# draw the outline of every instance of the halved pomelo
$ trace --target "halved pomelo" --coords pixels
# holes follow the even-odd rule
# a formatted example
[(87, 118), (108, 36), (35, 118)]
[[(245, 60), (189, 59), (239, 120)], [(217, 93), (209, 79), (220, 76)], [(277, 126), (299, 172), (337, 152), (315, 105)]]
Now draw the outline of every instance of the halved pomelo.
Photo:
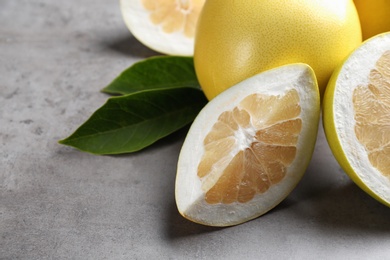
[(194, 48), (194, 42), (195, 28), (199, 14), (204, 4), (205, 0), (120, 0), (122, 15), (127, 26), (135, 38), (148, 47), (158, 52), (171, 55), (192, 56)]
[(384, 204), (390, 207), (390, 33), (385, 33), (374, 37), (366, 41), (348, 57), (344, 63), (335, 71), (330, 81), (325, 94), (323, 106), (324, 112), (324, 129), (331, 149), (340, 165), (356, 184), (373, 197)]
[(223, 92), (207, 104), (192, 124), (181, 150), (178, 162), (175, 193), (178, 210), (185, 218), (201, 224), (215, 226), (226, 226), (239, 224), (262, 215), (280, 203), (295, 187), (303, 175), (308, 165), (315, 145), (320, 111), (320, 99), (316, 78), (311, 68), (304, 64), (292, 64), (264, 72), (242, 82)]

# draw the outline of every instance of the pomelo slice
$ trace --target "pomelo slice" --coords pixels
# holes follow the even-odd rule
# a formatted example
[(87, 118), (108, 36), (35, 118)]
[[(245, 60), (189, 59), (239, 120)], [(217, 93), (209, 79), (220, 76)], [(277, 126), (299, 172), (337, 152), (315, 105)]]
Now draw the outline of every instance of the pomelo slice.
[(227, 89), (207, 104), (194, 121), (188, 133), (180, 153), (177, 170), (176, 185), (176, 201), (179, 212), (187, 219), (201, 224), (215, 226), (226, 226), (239, 224), (262, 215), (280, 203), (295, 187), (303, 175), (309, 163), (315, 145), (320, 111), (320, 100), (318, 86), (313, 70), (306, 64), (291, 64), (261, 73)]
[(122, 15), (127, 26), (133, 35), (141, 42), (148, 47), (158, 52), (171, 55), (189, 56), (193, 56), (195, 28), (199, 14), (206, 0), (120, 0)]
[(365, 42), (349, 56), (346, 60), (334, 73), (327, 88), (324, 99), (324, 129), (330, 146), (337, 160), (344, 170), (356, 184), (373, 197), (384, 204), (390, 207), (390, 32), (373, 37)]

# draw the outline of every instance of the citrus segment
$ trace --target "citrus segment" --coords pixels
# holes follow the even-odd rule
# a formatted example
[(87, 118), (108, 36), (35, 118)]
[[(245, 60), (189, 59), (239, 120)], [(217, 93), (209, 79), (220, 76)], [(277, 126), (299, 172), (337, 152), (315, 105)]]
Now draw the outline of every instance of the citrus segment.
[(121, 0), (121, 9), (124, 20), (129, 29), (138, 40), (150, 48), (159, 52), (167, 54), (176, 55), (191, 56), (193, 52), (195, 29), (198, 17), (205, 1), (206, 0)]
[(385, 205), (390, 206), (390, 33), (385, 33), (369, 39), (356, 49), (334, 73), (327, 88), (324, 99), (324, 126), (327, 139), (335, 157), (345, 171), (355, 183), (370, 195)]
[(176, 182), (176, 200), (179, 211), (185, 217), (193, 221), (207, 225), (224, 226), (238, 224), (261, 215), (275, 206), (288, 195), (301, 178), (309, 162), (316, 138), (319, 116), (319, 93), (315, 76), (311, 68), (303, 64), (292, 64), (265, 72), (248, 79), (227, 90), (208, 103), (195, 120), (189, 131), (180, 153)]
[(154, 0), (142, 0), (142, 3), (146, 9), (150, 12), (150, 19), (152, 23), (156, 25), (160, 25), (165, 33), (171, 33), (181, 31), (186, 37), (190, 38), (194, 38), (196, 22), (204, 2), (203, 0), (183, 0), (179, 1), (175, 0), (162, 0), (158, 1)]
[[(286, 168), (294, 159), (296, 150), (295, 146), (301, 129), (301, 119), (297, 117), (300, 111), (299, 96), (296, 90), (290, 90), (284, 97), (256, 94), (252, 94), (239, 103), (233, 110), (222, 113), (205, 139), (204, 143), (205, 151), (198, 168), (198, 175), (203, 182), (202, 187), (206, 194), (206, 201), (211, 204), (218, 203), (246, 202), (253, 198), (255, 194), (265, 192), (272, 184), (276, 184), (284, 177)], [(219, 161), (229, 164), (225, 167), (212, 167), (218, 165)], [(294, 107), (287, 113), (278, 113), (286, 111), (278, 107), (287, 108)], [(266, 106), (267, 110), (260, 114), (258, 112), (265, 109)], [(238, 146), (239, 152), (234, 151)], [(219, 166), (224, 164), (220, 162)], [(277, 113), (271, 111), (279, 111)]]

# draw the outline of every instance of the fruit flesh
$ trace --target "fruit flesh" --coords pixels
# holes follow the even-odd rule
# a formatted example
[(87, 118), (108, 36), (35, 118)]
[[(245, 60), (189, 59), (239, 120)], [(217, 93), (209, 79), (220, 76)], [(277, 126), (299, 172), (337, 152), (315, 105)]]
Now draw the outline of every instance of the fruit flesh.
[(296, 90), (291, 90), (283, 96), (271, 96), (259, 94), (252, 94), (241, 101), (239, 105), (232, 110), (222, 113), (204, 140), (205, 152), (199, 164), (197, 173), (202, 182), (202, 188), (206, 194), (205, 201), (210, 204), (215, 204), (219, 203), (228, 204), (236, 202), (245, 203), (253, 199), (255, 195), (265, 193), (271, 186), (280, 182), (285, 176), (287, 167), (292, 163), (296, 154), (296, 146), (302, 126), (302, 121), (299, 117), (301, 110), (299, 103), (299, 96)]
[(353, 97), (353, 103), (356, 123), (355, 126), (355, 133), (358, 140), (364, 147), (368, 155), (370, 163), (376, 168), (385, 176), (390, 178), (390, 103), (390, 50), (384, 53), (377, 62), (375, 68), (371, 69), (368, 85), (360, 85), (354, 90)]
[(195, 34), (195, 26), (200, 12), (204, 2), (204, 0), (183, 0), (179, 1), (175, 0), (142, 0), (143, 6), (151, 13), (149, 18), (151, 22), (155, 25), (161, 25), (162, 29), (165, 33), (173, 33), (182, 30), (184, 35), (189, 38), (193, 38)]

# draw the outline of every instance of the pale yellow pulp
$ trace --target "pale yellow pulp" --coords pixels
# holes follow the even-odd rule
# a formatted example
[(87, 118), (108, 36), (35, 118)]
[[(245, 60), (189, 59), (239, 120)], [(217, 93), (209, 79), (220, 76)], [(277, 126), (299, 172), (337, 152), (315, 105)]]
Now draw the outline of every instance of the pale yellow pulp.
[(165, 33), (172, 33), (182, 31), (185, 36), (189, 38), (194, 38), (195, 32), (196, 23), (200, 12), (203, 6), (205, 0), (142, 0), (143, 5), (150, 13), (150, 21), (156, 25), (160, 25)]
[(205, 151), (198, 167), (198, 176), (201, 180), (206, 202), (210, 204), (215, 204), (219, 203), (228, 204), (235, 202), (244, 203), (250, 201), (257, 194), (265, 193), (271, 186), (277, 184), (285, 177), (288, 166), (293, 162), (297, 151), (296, 147), (302, 127), (302, 121), (299, 117), (302, 109), (299, 104), (299, 96), (297, 90), (291, 90), (283, 96), (273, 96), (258, 94), (252, 94), (241, 101), (237, 107), (221, 114), (204, 140)]
[(385, 52), (377, 62), (375, 67), (370, 72), (368, 85), (360, 85), (354, 90), (353, 97), (353, 103), (356, 123), (355, 126), (355, 133), (359, 141), (366, 149), (370, 163), (376, 168), (385, 176), (390, 177), (390, 50)]

